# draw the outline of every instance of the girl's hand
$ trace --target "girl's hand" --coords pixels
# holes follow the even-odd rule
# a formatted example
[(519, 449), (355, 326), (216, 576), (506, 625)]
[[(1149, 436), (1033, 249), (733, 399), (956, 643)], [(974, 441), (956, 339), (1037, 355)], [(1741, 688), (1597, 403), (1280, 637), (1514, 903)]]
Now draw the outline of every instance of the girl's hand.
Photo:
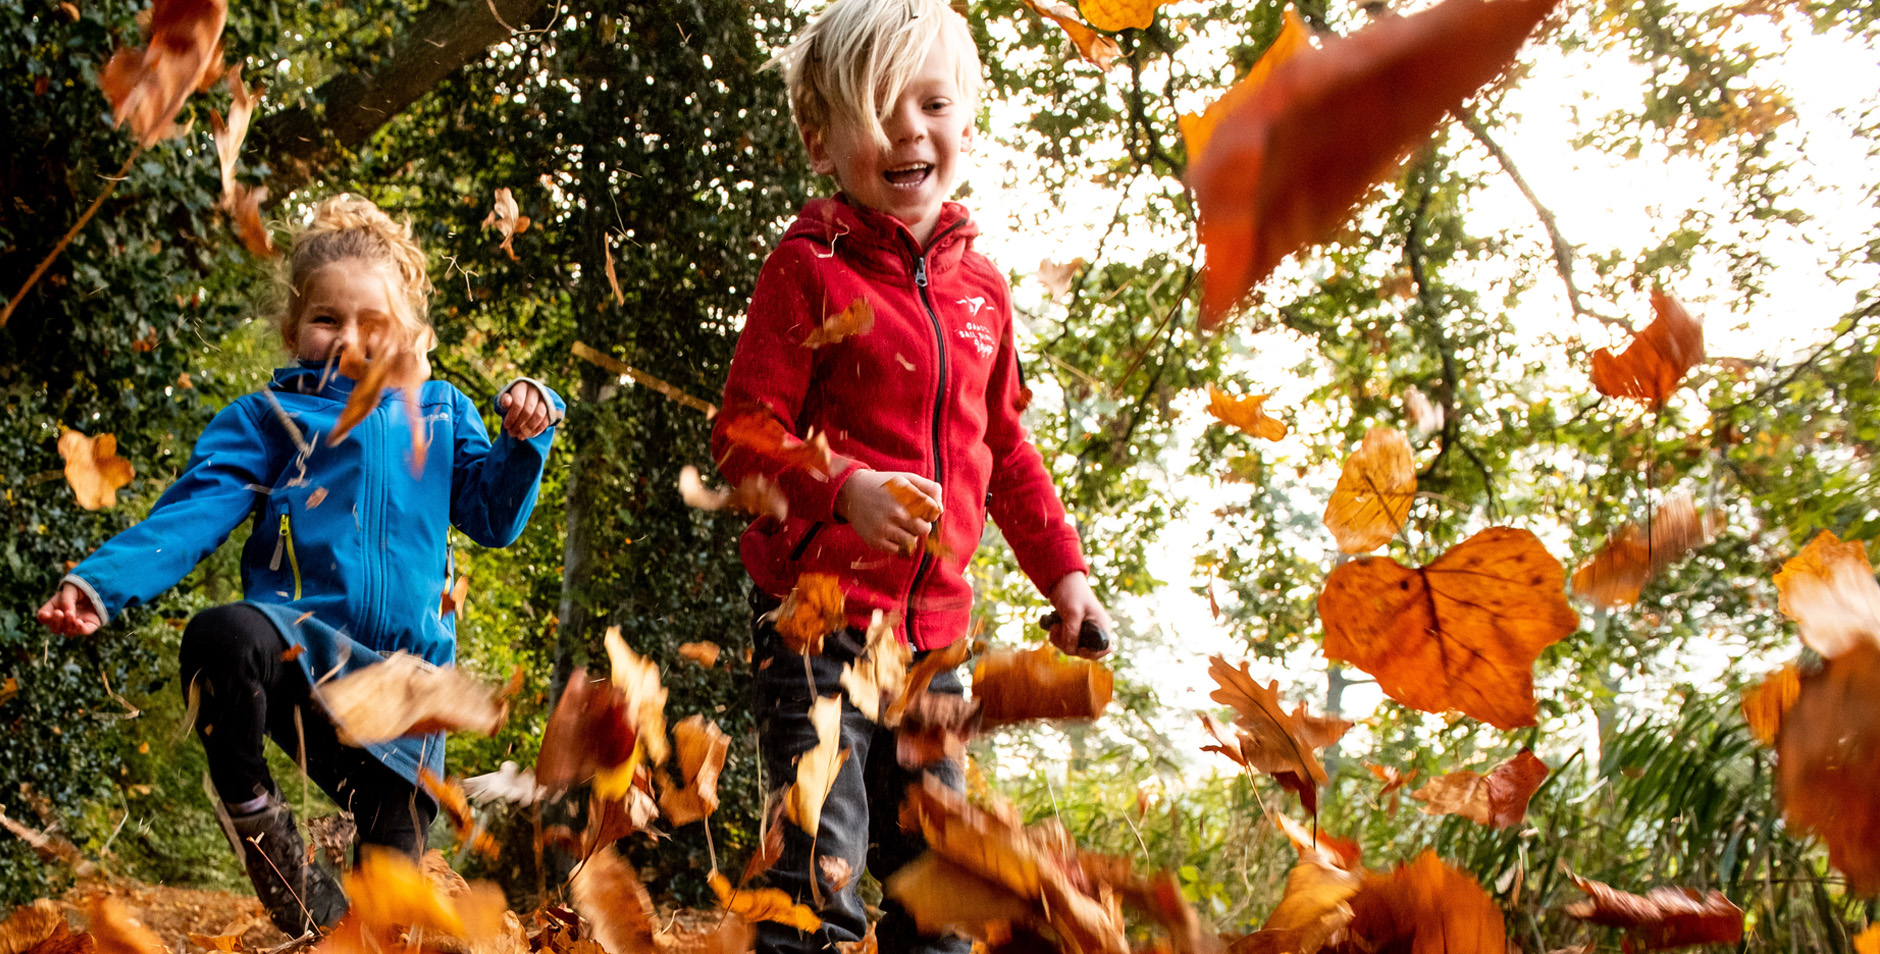
[[(1091, 652), (1079, 652), (1079, 639), (1082, 626), (1086, 619), (1093, 620), (1105, 631), (1114, 632), (1114, 624), (1090, 587), (1085, 572), (1077, 571), (1065, 575), (1053, 587), (1048, 597), (1062, 624), (1051, 633), (1051, 642), (1067, 654), (1090, 656)], [(1108, 655), (1106, 650), (1096, 656)]]
[(64, 635), (90, 635), (104, 623), (101, 614), (86, 594), (74, 584), (68, 582), (63, 584), (57, 594), (46, 602), (36, 613), (37, 620), (54, 632)]
[(549, 425), (554, 410), (538, 388), (525, 381), (519, 381), (498, 398), (498, 407), (504, 411), (502, 429), (505, 434), (519, 440), (528, 440), (542, 433)]
[(941, 512), (941, 487), (931, 480), (913, 473), (860, 470), (850, 476), (837, 493), (835, 512), (850, 523), (864, 542), (875, 549), (907, 555), (915, 553), (921, 538), (930, 533)]

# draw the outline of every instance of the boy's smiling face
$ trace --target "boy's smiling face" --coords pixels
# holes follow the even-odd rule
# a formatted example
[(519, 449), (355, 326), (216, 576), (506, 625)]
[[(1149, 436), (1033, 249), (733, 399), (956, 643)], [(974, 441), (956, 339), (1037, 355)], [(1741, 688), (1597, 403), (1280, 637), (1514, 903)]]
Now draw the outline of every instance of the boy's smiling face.
[(923, 249), (931, 239), (942, 208), (973, 141), (972, 109), (964, 101), (958, 82), (959, 57), (951, 31), (941, 30), (933, 39), (920, 68), (892, 102), (881, 126), (889, 142), (885, 149), (867, 130), (853, 129), (841, 121), (832, 129), (815, 131), (805, 137), (813, 171), (835, 177), (844, 192), (864, 206), (888, 214), (906, 224)]

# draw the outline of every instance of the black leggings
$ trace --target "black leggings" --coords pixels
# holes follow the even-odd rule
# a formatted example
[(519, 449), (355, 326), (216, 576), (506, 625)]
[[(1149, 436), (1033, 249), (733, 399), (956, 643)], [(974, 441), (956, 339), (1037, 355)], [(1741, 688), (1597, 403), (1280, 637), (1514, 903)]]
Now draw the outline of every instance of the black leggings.
[(266, 615), (239, 602), (197, 613), (185, 629), (180, 652), (180, 677), (186, 696), (194, 685), (198, 698), (197, 733), (206, 751), (210, 777), (223, 800), (235, 803), (278, 792), (264, 758), (264, 739), (271, 736), (339, 806), (354, 814), (360, 844), (394, 848), (416, 858), (424, 849), (425, 835), (438, 810), (433, 799), (363, 749), (341, 744), (331, 721), (312, 699), (308, 679), (298, 663), (285, 658), (289, 646)]

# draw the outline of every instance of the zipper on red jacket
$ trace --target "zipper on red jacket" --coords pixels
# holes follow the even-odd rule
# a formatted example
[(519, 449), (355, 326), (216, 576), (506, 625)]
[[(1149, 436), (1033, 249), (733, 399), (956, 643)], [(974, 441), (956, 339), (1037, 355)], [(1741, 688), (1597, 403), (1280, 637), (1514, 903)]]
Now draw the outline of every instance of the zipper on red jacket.
[[(943, 328), (930, 298), (927, 265), (927, 252), (938, 246), (941, 238), (959, 227), (962, 223), (956, 223), (932, 238), (926, 250), (916, 249), (914, 279), (920, 300), (933, 328), (937, 352), (938, 374), (931, 426), (932, 449), (935, 466), (933, 480), (944, 487), (944, 462), (942, 424), (947, 386), (946, 340)], [(904, 624), (910, 642), (914, 642), (915, 596), (933, 561), (931, 550), (923, 553), (910, 582), (903, 616)], [(936, 525), (929, 532), (941, 532)]]

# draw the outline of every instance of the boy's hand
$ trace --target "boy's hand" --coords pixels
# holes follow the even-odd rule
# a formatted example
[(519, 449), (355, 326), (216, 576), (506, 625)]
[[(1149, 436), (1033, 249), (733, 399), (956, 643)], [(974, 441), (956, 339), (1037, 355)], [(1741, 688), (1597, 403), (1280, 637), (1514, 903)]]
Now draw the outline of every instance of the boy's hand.
[(542, 433), (549, 425), (554, 410), (539, 389), (526, 381), (519, 381), (500, 396), (497, 403), (504, 412), (502, 427), (503, 433), (518, 440), (528, 440)]
[(63, 584), (57, 594), (46, 602), (36, 613), (37, 620), (54, 632), (64, 635), (88, 635), (96, 631), (103, 623), (102, 617), (88, 596), (74, 584), (68, 582)]
[(1108, 649), (1095, 653), (1079, 650), (1079, 635), (1086, 619), (1096, 622), (1104, 631), (1114, 631), (1114, 624), (1090, 587), (1085, 572), (1077, 571), (1065, 575), (1053, 587), (1048, 597), (1061, 623), (1051, 634), (1051, 642), (1065, 653), (1096, 658), (1108, 654)]
[(838, 491), (835, 512), (850, 523), (864, 542), (875, 549), (910, 555), (918, 549), (920, 538), (930, 533), (941, 512), (941, 487), (931, 480), (913, 473), (860, 470), (850, 476)]

